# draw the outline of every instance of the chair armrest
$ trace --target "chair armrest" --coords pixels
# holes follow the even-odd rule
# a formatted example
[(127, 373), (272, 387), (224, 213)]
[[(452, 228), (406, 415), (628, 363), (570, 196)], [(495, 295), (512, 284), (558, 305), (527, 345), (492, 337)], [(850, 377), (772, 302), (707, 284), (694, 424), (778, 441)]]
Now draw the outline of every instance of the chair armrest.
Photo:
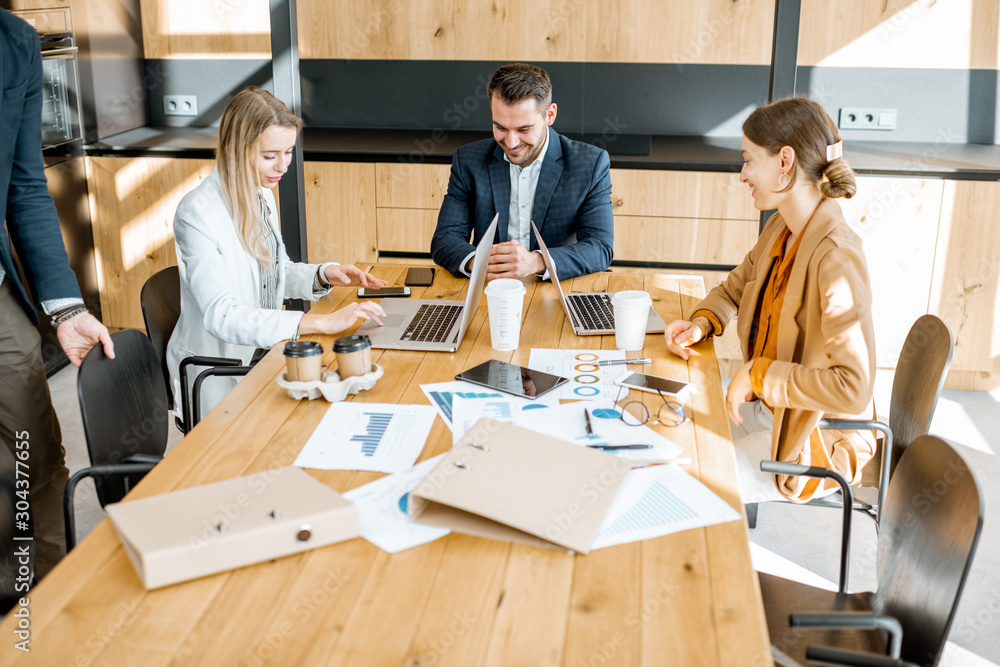
[(201, 386), (205, 379), (212, 376), (221, 377), (244, 376), (252, 370), (253, 366), (223, 366), (221, 367), (211, 367), (201, 372), (196, 379), (192, 391), (192, 414), (189, 422), (189, 430), (194, 428), (200, 420), (201, 407), (200, 402)]
[(237, 359), (195, 355), (181, 360), (179, 367), (179, 373), (181, 388), (181, 401), (183, 429), (180, 429), (186, 433), (194, 426), (191, 416), (192, 409), (190, 403), (187, 377), (189, 366), (234, 367), (240, 366), (242, 362)]
[(871, 613), (842, 612), (844, 613), (821, 613), (789, 614), (789, 624), (791, 628), (824, 630), (883, 630), (888, 633), (889, 639), (886, 650), (893, 659), (899, 659), (903, 632), (902, 626), (898, 620), (891, 616), (881, 616)]
[(88, 477), (113, 477), (147, 473), (161, 460), (157, 458), (151, 462), (110, 464), (93, 466), (78, 471), (68, 480), (64, 492), (64, 518), (66, 534), (67, 552), (75, 547), (75, 514), (73, 504), (75, 489), (79, 482)]
[(853, 493), (847, 480), (837, 472), (823, 467), (811, 466), (775, 461), (762, 461), (759, 466), (762, 472), (792, 476), (803, 476), (817, 478), (833, 479), (839, 486), (844, 499), (843, 504), (843, 511), (841, 545), (841, 561), (839, 585), (838, 589), (840, 593), (846, 593), (849, 574), (850, 556), (850, 541), (853, 506)]
[(844, 665), (855, 667), (920, 667), (912, 662), (892, 657), (824, 647), (808, 646), (806, 650), (806, 658), (811, 662), (820, 662), (825, 664)]
[(884, 437), (883, 450), (879, 476), (879, 488), (876, 521), (880, 522), (881, 510), (885, 503), (887, 495), (893, 448), (893, 434), (888, 424), (875, 420), (831, 419), (821, 419), (817, 427), (824, 430), (875, 430), (881, 432)]

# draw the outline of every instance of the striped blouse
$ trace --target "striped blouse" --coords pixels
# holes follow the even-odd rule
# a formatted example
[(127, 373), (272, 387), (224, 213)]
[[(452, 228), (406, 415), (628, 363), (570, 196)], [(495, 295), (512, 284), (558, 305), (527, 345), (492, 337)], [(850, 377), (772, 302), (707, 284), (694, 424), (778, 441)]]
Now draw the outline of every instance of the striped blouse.
[(260, 303), (262, 308), (279, 310), (282, 305), (282, 295), (277, 293), (278, 281), (278, 242), (269, 222), (270, 209), (262, 196), (258, 191), (259, 212), (263, 227), (264, 241), (272, 259), (267, 267), (258, 263), (260, 291)]

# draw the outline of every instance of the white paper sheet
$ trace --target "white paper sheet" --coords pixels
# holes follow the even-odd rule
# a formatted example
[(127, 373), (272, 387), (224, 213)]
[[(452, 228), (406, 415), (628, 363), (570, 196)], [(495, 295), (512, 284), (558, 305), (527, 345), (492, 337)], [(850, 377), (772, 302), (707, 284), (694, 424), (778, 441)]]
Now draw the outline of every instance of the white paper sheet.
[(408, 519), (406, 512), (407, 494), (421, 482), (444, 455), (440, 455), (418, 464), (409, 470), (385, 477), (347, 492), (343, 496), (357, 506), (362, 537), (387, 552), (394, 553), (432, 541), (448, 534), (450, 529), (416, 524)]
[[(421, 385), (421, 389), (449, 428), (453, 430), (452, 405), (454, 396), (466, 398), (501, 398), (507, 401), (512, 405), (524, 406), (537, 403), (540, 399), (527, 399), (500, 392), (484, 387), (461, 381), (447, 382)], [(551, 404), (557, 399), (547, 394), (544, 400), (547, 404)]]
[(642, 540), (682, 531), (741, 519), (741, 515), (695, 478), (673, 464), (630, 470), (606, 514), (591, 549), (595, 549)]
[(625, 352), (618, 350), (569, 350), (533, 348), (530, 353), (528, 368), (570, 378), (568, 383), (554, 390), (548, 394), (560, 399), (573, 400), (616, 399), (622, 388), (614, 384), (614, 380), (623, 375), (627, 367), (623, 365), (597, 367), (594, 362), (602, 360), (625, 359)]
[(435, 412), (431, 406), (360, 403), (349, 402), (332, 404), (294, 462), (297, 467), (336, 470), (360, 470), (395, 473), (410, 469), (422, 450), (433, 424)]
[[(604, 445), (649, 444), (651, 448), (637, 449), (602, 450), (628, 460), (634, 465), (671, 462), (683, 453), (683, 448), (646, 426), (629, 426), (621, 422), (619, 408), (610, 400), (565, 403), (546, 411), (528, 411), (515, 415), (513, 421), (516, 425), (584, 446)], [(591, 428), (594, 434), (588, 434), (585, 411), (591, 412)]]
[(530, 401), (507, 395), (487, 398), (468, 398), (457, 394), (452, 397), (451, 411), (453, 423), (451, 428), (454, 446), (481, 417), (488, 417), (498, 421), (519, 423), (518, 419), (522, 413), (540, 414), (558, 405), (558, 401), (547, 401), (543, 399), (538, 399)]

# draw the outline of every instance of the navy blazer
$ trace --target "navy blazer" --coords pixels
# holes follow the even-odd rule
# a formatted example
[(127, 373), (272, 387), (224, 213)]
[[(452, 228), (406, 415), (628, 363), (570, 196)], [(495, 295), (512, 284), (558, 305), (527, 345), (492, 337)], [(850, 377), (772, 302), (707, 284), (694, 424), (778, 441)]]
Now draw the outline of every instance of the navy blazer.
[[(606, 270), (612, 260), (614, 226), (611, 202), (610, 158), (606, 151), (592, 145), (567, 139), (550, 128), (547, 151), (543, 161), (533, 204), (532, 218), (556, 263), (560, 279)], [(454, 153), (447, 193), (443, 200), (431, 246), (433, 260), (457, 276), (461, 276), (461, 263), (472, 252), (498, 211), (499, 217), (495, 242), (508, 240), (510, 189), (510, 164), (505, 160), (503, 150), (495, 140), (487, 139), (461, 147)], [(532, 230), (529, 251), (538, 250), (538, 243)]]
[[(0, 138), (0, 209), (5, 212), (6, 226), (23, 266), (38, 306), (43, 301), (62, 298), (82, 298), (75, 275), (70, 268), (55, 207), (47, 186), (41, 147), (42, 71), (38, 33), (25, 22), (4, 10), (0, 10)], [(5, 273), (4, 281), (11, 285), (30, 319), (37, 324), (36, 311), (29, 299), (15, 267), (7, 234), (0, 232), (0, 261)]]

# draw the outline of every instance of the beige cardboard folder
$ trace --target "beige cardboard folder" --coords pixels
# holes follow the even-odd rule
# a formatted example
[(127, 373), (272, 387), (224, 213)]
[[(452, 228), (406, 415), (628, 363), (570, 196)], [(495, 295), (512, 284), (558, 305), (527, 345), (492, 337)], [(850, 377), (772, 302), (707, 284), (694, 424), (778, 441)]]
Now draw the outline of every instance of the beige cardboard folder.
[(627, 461), (606, 453), (583, 447), (516, 426), (484, 418), (476, 424), (409, 495), (408, 512), (416, 522), (448, 528), (459, 533), (588, 553), (607, 510), (630, 467)]
[(298, 467), (287, 467), (134, 501), (107, 505), (106, 511), (145, 588), (152, 589), (343, 541), (360, 535), (357, 507)]

